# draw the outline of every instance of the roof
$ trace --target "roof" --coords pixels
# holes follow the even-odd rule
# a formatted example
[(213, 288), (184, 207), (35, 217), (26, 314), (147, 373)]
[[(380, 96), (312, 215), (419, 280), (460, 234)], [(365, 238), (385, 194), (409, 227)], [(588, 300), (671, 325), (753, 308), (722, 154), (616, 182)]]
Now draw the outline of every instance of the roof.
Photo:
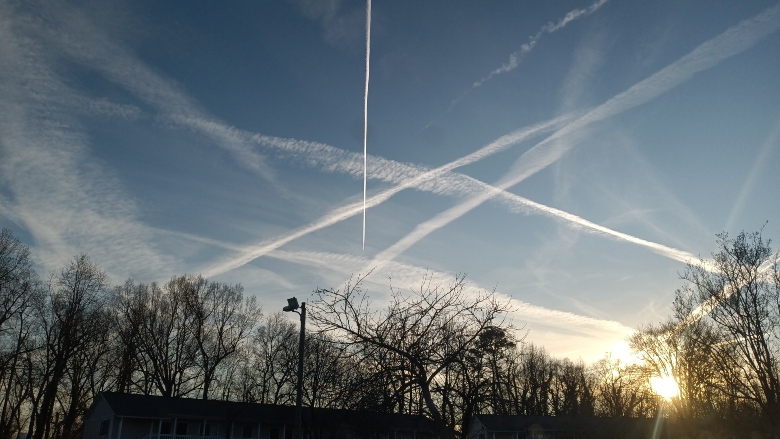
[(520, 431), (525, 431), (536, 425), (541, 426), (546, 429), (561, 428), (566, 419), (563, 417), (530, 415), (501, 415), (481, 414), (476, 416), (486, 430), (495, 432)]
[(525, 431), (536, 428), (541, 428), (545, 430), (570, 430), (593, 429), (600, 430), (605, 429), (639, 433), (652, 430), (655, 425), (655, 419), (647, 418), (621, 418), (582, 416), (549, 416), (527, 415), (498, 415), (482, 414), (474, 416), (484, 427), (487, 431), (496, 432), (514, 432)]
[[(285, 424), (295, 424), (295, 407), (292, 406), (172, 397), (168, 397), (110, 392), (103, 392), (101, 396), (117, 416), (137, 418), (193, 418), (220, 421)], [(323, 427), (347, 424), (358, 427), (365, 424), (375, 429), (390, 430), (398, 430), (435, 431), (435, 424), (427, 417), (415, 415), (379, 413), (374, 412), (304, 407), (302, 414), (304, 424)]]

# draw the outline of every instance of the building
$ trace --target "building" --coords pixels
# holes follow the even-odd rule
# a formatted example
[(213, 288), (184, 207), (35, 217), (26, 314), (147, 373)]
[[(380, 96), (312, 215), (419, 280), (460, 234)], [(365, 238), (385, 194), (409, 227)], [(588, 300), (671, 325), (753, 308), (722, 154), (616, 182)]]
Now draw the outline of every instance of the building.
[[(85, 416), (83, 439), (292, 439), (295, 422), (295, 407), (289, 406), (154, 396), (104, 392), (98, 397)], [(302, 416), (305, 437), (311, 439), (434, 439), (435, 426), (431, 419), (421, 416), (316, 408), (304, 408)]]
[(476, 415), (472, 420), (468, 434), (468, 439), (584, 439), (595, 438), (608, 439), (612, 438), (619, 439), (645, 439), (655, 437), (665, 437), (665, 423), (661, 420), (645, 418), (614, 418), (600, 417), (501, 415)]

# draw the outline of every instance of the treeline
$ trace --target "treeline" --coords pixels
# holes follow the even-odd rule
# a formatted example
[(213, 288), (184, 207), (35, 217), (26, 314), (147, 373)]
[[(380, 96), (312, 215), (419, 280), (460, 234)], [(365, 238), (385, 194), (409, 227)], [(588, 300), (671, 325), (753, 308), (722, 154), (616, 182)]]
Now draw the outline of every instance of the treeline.
[[(415, 292), (392, 289), (390, 301), (382, 310), (372, 307), (359, 277), (340, 290), (317, 290), (308, 308), (311, 330), (306, 335), (303, 405), (429, 415), (443, 431), (465, 431), (472, 416), (478, 413), (628, 417), (654, 417), (662, 402), (652, 391), (648, 379), (662, 372), (676, 376), (684, 393), (675, 403), (672, 417), (754, 417), (774, 410), (761, 386), (777, 384), (777, 320), (764, 318), (765, 325), (739, 339), (717, 325), (717, 313), (693, 320), (686, 313), (707, 299), (693, 294), (699, 287), (695, 276), (712, 276), (712, 272), (690, 267), (691, 284), (678, 292), (679, 319), (667, 324), (644, 328), (631, 342), (649, 359), (646, 365), (626, 365), (608, 356), (593, 364), (551, 357), (544, 349), (514, 337), (515, 331), (503, 319), (508, 307), (489, 291), (476, 296), (465, 290), (463, 276), (446, 285), (436, 285), (426, 278)], [(10, 439), (26, 433), (31, 439), (79, 438), (85, 412), (99, 392), (108, 391), (292, 405), (295, 401), (299, 322), (282, 313), (262, 314), (253, 297), (245, 297), (241, 286), (212, 282), (195, 275), (178, 276), (161, 285), (129, 281), (117, 286), (85, 255), (75, 257), (60, 271), (41, 281), (33, 269), (28, 249), (5, 229), (0, 236), (0, 391), (2, 395), (0, 439)], [(768, 263), (771, 251), (759, 258), (762, 280), (732, 288), (726, 302), (742, 295), (742, 287), (778, 293), (777, 267)], [(739, 357), (739, 346), (750, 346), (762, 337), (766, 342), (765, 369), (750, 369), (751, 355)], [(705, 338), (690, 334), (707, 333), (708, 349), (701, 348)], [(679, 381), (688, 375), (700, 377), (698, 381)], [(727, 249), (735, 243), (726, 239), (723, 244)]]

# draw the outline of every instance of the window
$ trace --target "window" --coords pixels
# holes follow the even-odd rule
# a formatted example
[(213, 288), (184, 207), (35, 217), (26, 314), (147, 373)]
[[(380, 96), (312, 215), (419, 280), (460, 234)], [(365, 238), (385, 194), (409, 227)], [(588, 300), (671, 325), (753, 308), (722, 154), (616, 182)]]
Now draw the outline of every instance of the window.
[(242, 429), (242, 438), (251, 438), (252, 436), (252, 426), (250, 425), (244, 425)]
[(186, 435), (187, 433), (187, 428), (188, 426), (186, 422), (178, 422), (176, 425), (176, 435)]
[(278, 428), (271, 428), (269, 432), (269, 439), (280, 439), (279, 430)]
[(294, 428), (291, 426), (286, 426), (285, 431), (285, 439), (292, 439), (293, 437), (293, 432)]
[(203, 425), (203, 435), (206, 436), (211, 436), (212, 425), (207, 423)]
[(167, 435), (171, 434), (171, 425), (170, 421), (161, 421), (160, 428), (160, 434), (163, 435)]
[(107, 419), (100, 422), (99, 436), (107, 436), (109, 431), (110, 421), (111, 420)]

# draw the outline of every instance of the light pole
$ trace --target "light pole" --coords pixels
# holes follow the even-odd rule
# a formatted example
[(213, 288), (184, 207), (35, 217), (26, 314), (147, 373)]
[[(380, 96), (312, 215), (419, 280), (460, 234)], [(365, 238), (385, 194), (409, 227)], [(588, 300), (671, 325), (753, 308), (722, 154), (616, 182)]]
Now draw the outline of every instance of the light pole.
[[(301, 324), (300, 328), (299, 343), (298, 374), (296, 404), (295, 437), (298, 439), (303, 439), (302, 420), (302, 397), (304, 354), (305, 332), (306, 310), (304, 302), (299, 305), (297, 299), (295, 297), (288, 299), (288, 305), (282, 309), (286, 312), (294, 312), (299, 314)], [(300, 308), (300, 313), (296, 310)]]

